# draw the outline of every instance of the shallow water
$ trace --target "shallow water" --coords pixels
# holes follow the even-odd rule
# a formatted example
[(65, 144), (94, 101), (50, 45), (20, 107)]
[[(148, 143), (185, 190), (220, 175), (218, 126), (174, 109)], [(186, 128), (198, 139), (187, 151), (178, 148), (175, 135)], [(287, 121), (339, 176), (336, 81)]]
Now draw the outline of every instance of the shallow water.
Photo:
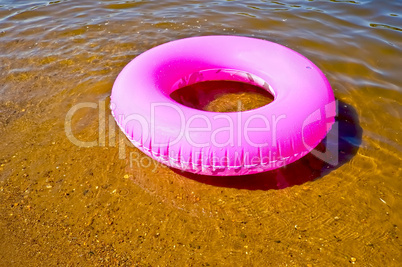
[[(0, 6), (0, 135), (2, 139), (0, 147), (0, 262), (2, 266), (45, 265), (195, 265), (261, 266), (272, 265), (320, 266), (354, 264), (364, 266), (396, 266), (402, 261), (401, 250), (402, 204), (401, 157), (402, 78), (400, 74), (402, 49), (402, 3), (398, 1), (191, 1), (67, 1), (1, 1)], [(128, 145), (109, 114), (108, 106), (111, 87), (118, 73), (132, 58), (161, 43), (191, 36), (217, 34), (241, 35), (269, 40), (286, 46), (308, 57), (325, 73), (339, 102), (340, 162), (335, 166), (330, 166), (309, 155), (285, 169), (254, 176), (215, 179), (211, 177), (191, 175), (163, 167)], [(65, 118), (72, 114), (72, 135), (66, 132)], [(88, 107), (74, 113), (68, 112), (78, 104)]]

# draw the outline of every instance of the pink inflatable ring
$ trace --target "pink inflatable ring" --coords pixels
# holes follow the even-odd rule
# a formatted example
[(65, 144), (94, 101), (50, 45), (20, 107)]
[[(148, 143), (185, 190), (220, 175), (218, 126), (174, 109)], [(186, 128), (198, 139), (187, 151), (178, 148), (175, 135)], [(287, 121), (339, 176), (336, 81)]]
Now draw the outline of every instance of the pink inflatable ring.
[[(128, 138), (135, 146), (149, 156), (166, 165), (190, 172), (208, 175), (244, 175), (276, 169), (299, 159), (310, 152), (326, 135), (334, 122), (336, 107), (333, 92), (324, 74), (311, 61), (294, 51), (278, 44), (258, 39), (234, 36), (204, 36), (178, 40), (163, 44), (143, 53), (130, 62), (119, 74), (113, 86), (111, 97), (111, 111), (117, 123)], [(274, 97), (273, 102), (257, 109), (240, 112), (218, 113), (198, 110), (179, 104), (170, 98), (170, 94), (175, 90), (194, 83), (211, 80), (222, 80), (237, 81), (256, 85), (270, 92)]]

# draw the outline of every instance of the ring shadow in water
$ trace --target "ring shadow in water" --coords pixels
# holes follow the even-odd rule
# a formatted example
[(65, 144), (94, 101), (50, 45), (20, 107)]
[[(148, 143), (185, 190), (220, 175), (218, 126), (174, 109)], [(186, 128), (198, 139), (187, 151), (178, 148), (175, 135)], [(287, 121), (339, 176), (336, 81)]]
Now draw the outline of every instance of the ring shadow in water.
[[(299, 185), (322, 177), (351, 160), (356, 153), (361, 143), (362, 137), (362, 129), (360, 126), (356, 110), (352, 106), (338, 100), (338, 113), (336, 117), (337, 127), (333, 127), (327, 136), (338, 136), (338, 157), (337, 164), (332, 165), (318, 158), (311, 153), (302, 158), (297, 161), (278, 169), (273, 170), (266, 172), (248, 175), (238, 176), (209, 176), (185, 172), (177, 169), (171, 168), (174, 172), (180, 175), (199, 182), (215, 186), (242, 189), (255, 190), (283, 189), (290, 186)], [(332, 143), (325, 138), (315, 149), (319, 151), (325, 151), (325, 148)], [(339, 131), (335, 134), (333, 131)]]

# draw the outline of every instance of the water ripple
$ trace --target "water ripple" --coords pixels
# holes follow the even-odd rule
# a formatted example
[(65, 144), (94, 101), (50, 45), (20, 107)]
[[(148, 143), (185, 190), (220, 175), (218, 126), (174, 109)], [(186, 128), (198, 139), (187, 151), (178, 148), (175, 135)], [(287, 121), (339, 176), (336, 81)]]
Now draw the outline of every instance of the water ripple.
[[(6, 0), (0, 4), (0, 84), (0, 128), (3, 141), (4, 159), (9, 158), (10, 170), (20, 170), (22, 166), (11, 155), (23, 154), (43, 172), (50, 166), (49, 159), (74, 156), (79, 162), (91, 154), (93, 159), (78, 163), (64, 175), (88, 178), (87, 169), (99, 170), (99, 176), (91, 176), (90, 182), (96, 185), (115, 186), (126, 173), (130, 190), (140, 192), (134, 202), (121, 202), (116, 206), (128, 208), (138, 220), (154, 222), (148, 231), (168, 232), (170, 241), (160, 239), (151, 247), (134, 247), (146, 255), (159, 244), (167, 245), (163, 250), (170, 254), (174, 241), (192, 239), (191, 246), (180, 244), (180, 256), (187, 259), (199, 242), (208, 248), (201, 253), (213, 253), (219, 259), (224, 254), (234, 261), (243, 259), (245, 249), (249, 248), (255, 256), (249, 257), (267, 265), (279, 255), (290, 265), (345, 265), (353, 255), (363, 265), (385, 266), (400, 254), (397, 225), (401, 225), (401, 153), (402, 149), (401, 124), (402, 77), (400, 73), (402, 2), (370, 0), (294, 1), (247, 0), (241, 1), (91, 1), (14, 1)], [(128, 62), (143, 52), (159, 44), (186, 37), (217, 34), (249, 36), (276, 42), (295, 50), (312, 60), (328, 78), (338, 100), (356, 110), (345, 115), (347, 130), (363, 129), (362, 139), (347, 135), (342, 141), (359, 150), (343, 166), (321, 171), (319, 164), (310, 158), (293, 172), (285, 168), (282, 172), (301, 182), (281, 190), (267, 190), (271, 188), (282, 188), (290, 184), (281, 175), (250, 179), (265, 186), (257, 188), (244, 187), (224, 187), (225, 183), (210, 183), (204, 179), (189, 179), (178, 172), (157, 165), (154, 172), (144, 168), (130, 168), (117, 159), (118, 147), (77, 148), (67, 141), (64, 131), (64, 117), (73, 104), (107, 99), (116, 76)], [(98, 128), (96, 115), (83, 117), (79, 129), (93, 124), (80, 136), (97, 140)], [(9, 175), (7, 170), (0, 180), (10, 179), (10, 183), (24, 176)], [(121, 218), (131, 222), (127, 214), (116, 212)], [(112, 163), (123, 167), (107, 172)], [(54, 142), (52, 150), (42, 145), (47, 142)], [(144, 154), (137, 154), (146, 162), (152, 162)], [(26, 180), (14, 188), (26, 188)], [(140, 153), (135, 148), (127, 148), (128, 152)], [(352, 113), (359, 120), (348, 120)], [(153, 205), (146, 208), (144, 198)], [(196, 265), (206, 264), (203, 257)], [(165, 215), (167, 220), (155, 220)], [(106, 205), (101, 198), (98, 205)]]

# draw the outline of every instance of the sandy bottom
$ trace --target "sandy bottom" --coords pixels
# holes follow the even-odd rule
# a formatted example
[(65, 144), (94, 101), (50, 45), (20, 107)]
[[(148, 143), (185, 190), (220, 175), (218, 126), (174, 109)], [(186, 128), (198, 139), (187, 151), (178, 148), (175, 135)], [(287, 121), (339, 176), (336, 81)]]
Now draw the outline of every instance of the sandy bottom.
[[(402, 225), (402, 124), (400, 59), (401, 51), (400, 1), (270, 1), (83, 1), (37, 1), (0, 1), (0, 266), (335, 266), (399, 266), (402, 261), (401, 229)], [(110, 115), (109, 98), (113, 83), (121, 69), (133, 58), (159, 44), (186, 37), (227, 34), (254, 37), (285, 45), (310, 59), (325, 73), (339, 102), (337, 124), (339, 135), (336, 139), (339, 162), (333, 166), (319, 160), (311, 154), (290, 165), (275, 171), (243, 177), (216, 177), (193, 175), (165, 167), (154, 161), (129, 144)], [(246, 110), (267, 104), (273, 99), (246, 85), (233, 85), (222, 94), (222, 83), (209, 83), (209, 93), (200, 85), (177, 95), (177, 101), (201, 109), (220, 111)], [(321, 151), (332, 142), (319, 144)]]

